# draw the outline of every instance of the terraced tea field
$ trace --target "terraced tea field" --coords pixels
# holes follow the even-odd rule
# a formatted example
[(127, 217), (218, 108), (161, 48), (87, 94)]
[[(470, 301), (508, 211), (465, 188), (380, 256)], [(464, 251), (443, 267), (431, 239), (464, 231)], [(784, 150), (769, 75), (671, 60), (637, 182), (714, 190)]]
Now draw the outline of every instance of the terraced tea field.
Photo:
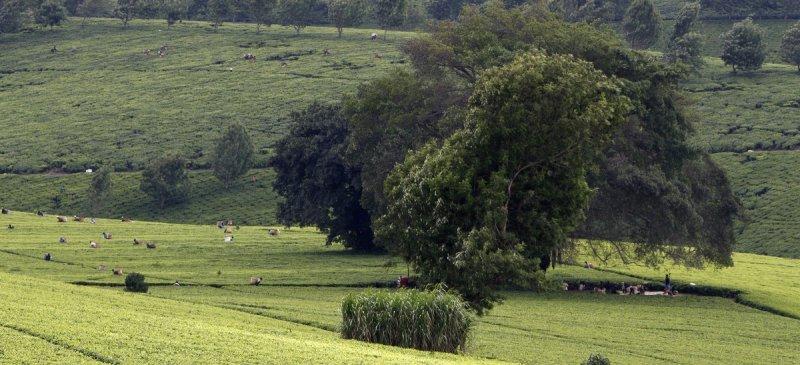
[(0, 363), (42, 362), (49, 358), (59, 363), (153, 364), (182, 363), (354, 363), (368, 360), (383, 363), (468, 363), (477, 361), (468, 357), (428, 353), (342, 340), (334, 333), (310, 327), (242, 312), (202, 305), (195, 305), (122, 292), (74, 286), (30, 277), (0, 273), (0, 296), (4, 297), (0, 305), (0, 337), (4, 340), (0, 346)]
[[(125, 363), (171, 362), (180, 357), (215, 359), (224, 362), (295, 360), (319, 361), (324, 351), (337, 351), (331, 362), (353, 362), (351, 345), (380, 362), (444, 361), (452, 357), (418, 358), (418, 353), (337, 340), (341, 298), (360, 287), (381, 284), (405, 273), (405, 265), (392, 265), (388, 255), (352, 255), (338, 246), (324, 246), (324, 236), (312, 230), (298, 229), (283, 230), (277, 237), (267, 235), (266, 227), (243, 226), (234, 232), (234, 243), (223, 243), (223, 232), (210, 224), (205, 226), (100, 220), (96, 224), (74, 222), (58, 223), (54, 217), (14, 212), (0, 216), (0, 228), (12, 223), (15, 228), (0, 231), (0, 271), (13, 274), (0, 274), (0, 296), (14, 300), (0, 302), (0, 325), (17, 341), (35, 342), (43, 349), (55, 346), (83, 361), (87, 352), (97, 358)], [(594, 352), (604, 353), (616, 363), (723, 363), (735, 360), (744, 363), (797, 363), (800, 321), (744, 306), (726, 298), (683, 296), (672, 298), (564, 293), (539, 294), (507, 291), (507, 300), (478, 321), (463, 361), (494, 359), (522, 363), (578, 363)], [(775, 284), (768, 297), (746, 297), (789, 311), (796, 310), (800, 265), (797, 261), (737, 253), (736, 268), (673, 274), (679, 282), (692, 280), (701, 285), (733, 287), (744, 291)], [(549, 274), (553, 279), (640, 282), (625, 272), (658, 280), (659, 272), (645, 273), (633, 268), (616, 268), (618, 273), (565, 266)], [(110, 273), (116, 267), (144, 273), (153, 285), (149, 294), (133, 294), (120, 291), (121, 277)], [(134, 237), (158, 244), (154, 251), (131, 244)], [(249, 276), (263, 276), (266, 285), (256, 287), (247, 285)], [(95, 288), (69, 286), (54, 281), (91, 283)], [(55, 300), (69, 304), (53, 308), (43, 304)], [(113, 240), (102, 240), (100, 232), (112, 232)], [(50, 251), (54, 261), (46, 262), (40, 257)], [(101, 246), (92, 250), (87, 242), (95, 239)], [(294, 347), (307, 345), (312, 349), (299, 353)], [(60, 235), (69, 238), (68, 244), (57, 243)], [(744, 288), (735, 286), (758, 277)], [(14, 355), (22, 362), (28, 352)], [(233, 351), (242, 358), (231, 361)], [(63, 325), (44, 326), (44, 322)], [(36, 307), (23, 314), (22, 309)]]
[[(132, 217), (154, 221), (163, 221), (197, 223), (209, 223), (224, 219), (233, 219), (240, 224), (261, 225), (275, 224), (275, 211), (280, 197), (271, 189), (274, 173), (268, 169), (253, 169), (226, 190), (220, 181), (208, 170), (189, 172), (191, 188), (188, 202), (160, 210), (155, 208), (151, 198), (139, 189), (141, 174), (137, 172), (112, 173), (112, 186), (109, 196), (100, 216), (109, 217)], [(0, 199), (0, 205), (26, 211), (43, 211), (71, 215), (90, 214), (86, 193), (92, 175), (81, 173), (64, 175), (34, 174), (24, 175), (0, 174), (0, 185), (5, 190)], [(53, 202), (57, 197), (58, 205)]]
[[(180, 153), (198, 166), (207, 165), (213, 144), (227, 125), (237, 122), (247, 126), (255, 144), (257, 164), (263, 164), (270, 154), (273, 143), (287, 131), (286, 116), (314, 101), (334, 102), (361, 83), (400, 65), (403, 61), (395, 46), (411, 34), (392, 31), (388, 41), (370, 41), (371, 30), (347, 30), (340, 40), (334, 28), (308, 27), (298, 36), (290, 27), (273, 26), (257, 34), (254, 24), (226, 24), (216, 32), (205, 22), (187, 22), (168, 28), (165, 21), (133, 21), (126, 30), (116, 19), (95, 19), (82, 28), (77, 20), (53, 29), (0, 36), (3, 51), (0, 55), (0, 129), (11, 132), (0, 135), (0, 171), (29, 172), (62, 167), (72, 171), (81, 171), (88, 165), (103, 163), (115, 166), (117, 170), (138, 169), (147, 161), (167, 151)], [(253, 53), (257, 59), (253, 62), (244, 60), (243, 53)], [(159, 57), (156, 53), (161, 46), (166, 46), (166, 57)], [(54, 45), (58, 52), (49, 52)]]

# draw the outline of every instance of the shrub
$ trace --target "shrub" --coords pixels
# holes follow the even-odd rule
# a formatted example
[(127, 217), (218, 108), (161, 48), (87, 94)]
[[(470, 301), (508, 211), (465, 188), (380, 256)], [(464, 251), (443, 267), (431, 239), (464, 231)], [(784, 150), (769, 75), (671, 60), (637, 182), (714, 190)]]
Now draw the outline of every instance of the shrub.
[(342, 328), (343, 338), (432, 351), (457, 352), (465, 347), (472, 320), (465, 303), (459, 296), (439, 290), (432, 291), (404, 290), (393, 291), (371, 290), (360, 293), (349, 294), (343, 301), (342, 310), (343, 319)]
[(609, 359), (603, 355), (601, 354), (591, 354), (587, 360), (583, 362), (582, 361), (582, 365), (610, 365), (611, 363)]
[(125, 283), (126, 291), (132, 292), (147, 293), (148, 291), (148, 285), (145, 281), (145, 279), (143, 275), (139, 273), (134, 272), (127, 275), (125, 279)]

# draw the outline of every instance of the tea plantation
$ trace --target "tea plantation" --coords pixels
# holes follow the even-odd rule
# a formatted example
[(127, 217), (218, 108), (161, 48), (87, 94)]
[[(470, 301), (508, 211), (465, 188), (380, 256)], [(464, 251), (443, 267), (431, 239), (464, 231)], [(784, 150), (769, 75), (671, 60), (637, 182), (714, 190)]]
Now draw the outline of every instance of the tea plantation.
[[(262, 167), (271, 155), (272, 144), (288, 130), (287, 115), (315, 100), (332, 103), (364, 81), (397, 67), (406, 67), (397, 46), (414, 33), (390, 32), (388, 40), (370, 41), (370, 29), (347, 29), (340, 40), (333, 28), (309, 27), (296, 36), (291, 28), (273, 26), (256, 33), (254, 25), (227, 23), (216, 32), (204, 22), (184, 22), (168, 28), (163, 21), (135, 20), (127, 30), (112, 19), (90, 19), (84, 28), (76, 18), (63, 27), (0, 36), (0, 111), (0, 171), (19, 172), (0, 175), (0, 206), (27, 211), (40, 210), (68, 215), (89, 214), (85, 193), (91, 175), (70, 172), (107, 163), (115, 167), (110, 200), (98, 215), (187, 223), (205, 223), (230, 218), (242, 224), (275, 225), (274, 213), (279, 199), (271, 189), (272, 171), (256, 168), (227, 190), (206, 169), (214, 141), (228, 124), (238, 122), (246, 125), (256, 145), (256, 164)], [(725, 168), (750, 217), (750, 224), (741, 228), (738, 251), (800, 258), (800, 227), (791, 223), (800, 219), (800, 210), (791, 207), (793, 152), (800, 143), (798, 131), (800, 75), (789, 65), (769, 63), (759, 72), (733, 74), (719, 61), (720, 35), (732, 25), (731, 20), (703, 20), (699, 31), (706, 39), (707, 66), (683, 85), (691, 102), (689, 112), (696, 116), (694, 143), (715, 154), (714, 158)], [(188, 203), (160, 210), (138, 189), (141, 164), (166, 151), (179, 152), (193, 161), (192, 188)], [(765, 30), (769, 62), (776, 62), (780, 35), (794, 20), (757, 20)], [(759, 151), (760, 160), (743, 162), (747, 150)], [(657, 2), (668, 19), (674, 12), (667, 11), (675, 2)], [(155, 50), (166, 44), (167, 56), (158, 58)], [(243, 53), (254, 53), (255, 62), (242, 60)]]
[[(340, 302), (345, 295), (372, 286), (381, 286), (407, 272), (405, 266), (395, 264), (389, 256), (352, 254), (337, 246), (324, 246), (324, 235), (307, 229), (281, 230), (278, 236), (268, 236), (266, 227), (243, 226), (233, 232), (234, 242), (223, 243), (224, 232), (211, 224), (205, 226), (109, 220), (58, 223), (52, 214), (44, 217), (14, 211), (0, 217), (0, 227), (15, 226), (0, 232), (0, 283), (0, 314), (0, 333), (17, 343), (34, 343), (32, 348), (53, 349), (81, 361), (132, 363), (160, 363), (203, 358), (223, 362), (251, 362), (292, 361), (357, 363), (353, 354), (360, 353), (378, 362), (473, 361), (500, 360), (521, 363), (578, 363), (594, 352), (603, 353), (617, 363), (723, 363), (736, 360), (745, 363), (794, 363), (800, 360), (797, 351), (800, 321), (752, 308), (760, 306), (781, 310), (788, 315), (800, 316), (800, 261), (737, 253), (735, 268), (684, 272), (672, 271), (677, 283), (740, 290), (749, 307), (727, 298), (685, 295), (673, 298), (572, 293), (549, 293), (505, 292), (507, 300), (483, 317), (478, 318), (465, 354), (456, 357), (429, 354), (339, 340), (337, 332), (341, 321)], [(631, 282), (658, 281), (664, 272), (609, 266), (597, 271), (574, 266), (563, 266), (548, 274), (553, 280)], [(126, 293), (121, 290), (122, 276), (114, 276), (112, 269), (143, 273), (151, 286), (149, 294)], [(22, 362), (30, 353), (3, 349), (3, 357)], [(155, 250), (133, 244), (133, 238), (157, 244)], [(265, 278), (261, 286), (248, 285), (252, 275)], [(103, 240), (101, 232), (112, 233), (112, 240)], [(66, 303), (55, 308), (46, 304), (56, 301)], [(98, 242), (99, 248), (90, 248), (89, 241)], [(41, 259), (50, 252), (52, 261)]]

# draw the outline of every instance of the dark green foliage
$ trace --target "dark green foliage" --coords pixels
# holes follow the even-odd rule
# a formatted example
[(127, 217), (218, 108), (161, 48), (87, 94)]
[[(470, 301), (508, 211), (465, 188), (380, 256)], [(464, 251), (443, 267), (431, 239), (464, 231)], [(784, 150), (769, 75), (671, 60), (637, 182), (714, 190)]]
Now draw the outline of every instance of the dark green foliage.
[(464, 6), (470, 4), (478, 4), (482, 2), (481, 0), (431, 0), (426, 4), (426, 9), (430, 17), (437, 20), (455, 20)]
[[(641, 244), (642, 249), (632, 256), (639, 258), (661, 256), (668, 251), (675, 255), (666, 238), (647, 235), (653, 225), (672, 231), (669, 240), (681, 236), (682, 252), (688, 254), (682, 261), (692, 263), (707, 260), (723, 264), (730, 263), (729, 253), (734, 243), (729, 234), (720, 234), (713, 246), (721, 244), (726, 247), (707, 256), (708, 249), (690, 249), (707, 245), (701, 233), (692, 228), (698, 222), (684, 219), (684, 215), (662, 214), (666, 202), (661, 191), (673, 191), (680, 195), (683, 206), (693, 210), (689, 217), (703, 216), (700, 212), (706, 204), (701, 199), (702, 194), (691, 194), (686, 185), (717, 192), (724, 202), (736, 201), (729, 192), (727, 179), (698, 180), (680, 174), (687, 163), (713, 170), (714, 164), (704, 162), (703, 154), (690, 148), (687, 139), (693, 128), (680, 109), (680, 97), (674, 89), (681, 70), (668, 68), (634, 52), (626, 51), (613, 36), (585, 24), (564, 23), (536, 10), (516, 9), (507, 10), (497, 3), (489, 3), (480, 9), (472, 7), (463, 11), (456, 25), (435, 27), (429, 37), (412, 41), (405, 48), (416, 69), (430, 79), (443, 74), (456, 75), (471, 83), (483, 69), (503, 64), (519, 52), (536, 48), (553, 53), (570, 54), (589, 61), (608, 75), (622, 78), (625, 92), (634, 103), (636, 111), (618, 132), (613, 144), (601, 159), (600, 170), (591, 174), (590, 185), (598, 188), (598, 196), (589, 211), (586, 224), (572, 235), (584, 238), (622, 240)], [(734, 226), (728, 223), (737, 215), (730, 209), (718, 209), (718, 213), (728, 215), (705, 221), (709, 224), (721, 224), (708, 231), (731, 232)], [(620, 180), (625, 184), (607, 183), (606, 179), (618, 176), (661, 176), (659, 185), (651, 185), (647, 179)], [(604, 209), (603, 196), (630, 196), (626, 204), (616, 204), (613, 209)], [(636, 218), (641, 209), (648, 209), (650, 220)]]
[(695, 69), (699, 68), (704, 64), (703, 57), (703, 39), (698, 33), (690, 32), (678, 38), (671, 40), (667, 50), (664, 55), (665, 60), (668, 62), (681, 62), (690, 66)]
[(172, 26), (173, 25), (184, 17), (187, 5), (187, 0), (163, 0), (160, 11), (163, 13), (166, 18), (168, 26)]
[(671, 62), (681, 62), (690, 66), (695, 69), (701, 67), (703, 63), (702, 55), (703, 41), (701, 36), (693, 31), (700, 12), (700, 3), (687, 3), (681, 9), (678, 16), (664, 56), (666, 61)]
[(294, 125), (289, 134), (277, 143), (275, 154), (270, 163), (277, 175), (273, 184), (274, 190), (286, 199), (280, 204), (277, 216), (279, 222), (286, 225), (315, 225), (327, 234), (327, 243), (340, 242), (344, 245), (359, 250), (373, 250), (373, 234), (369, 215), (360, 205), (361, 190), (358, 169), (351, 168), (344, 160), (342, 155), (346, 146), (348, 131), (347, 123), (340, 114), (338, 107), (326, 106), (315, 103), (302, 112), (293, 113), (291, 119)]
[(260, 32), (260, 26), (265, 25), (270, 26), (274, 20), (275, 14), (275, 9), (277, 5), (277, 0), (249, 0), (249, 5), (248, 9), (250, 14), (255, 21), (257, 26), (257, 32)]
[(340, 38), (344, 27), (352, 27), (360, 25), (363, 21), (369, 4), (364, 0), (330, 0), (328, 3), (328, 19), (337, 29), (338, 35)]
[(115, 17), (123, 21), (123, 26), (127, 27), (129, 21), (135, 17), (139, 4), (139, 0), (117, 0), (117, 6), (114, 11)]
[(142, 172), (142, 179), (140, 185), (140, 190), (151, 196), (161, 210), (168, 205), (172, 205), (185, 202), (188, 197), (190, 186), (186, 166), (186, 162), (182, 157), (168, 155), (151, 162)]
[(145, 282), (145, 278), (142, 274), (134, 272), (127, 275), (125, 279), (125, 287), (126, 291), (130, 292), (143, 293), (147, 293), (149, 288), (147, 283)]
[(800, 22), (798, 22), (785, 32), (782, 38), (781, 48), (780, 48), (782, 60), (798, 67), (798, 71), (800, 71)]
[(88, 17), (107, 17), (113, 13), (115, 2), (111, 0), (85, 0), (76, 6), (76, 15), (82, 16), (82, 23), (83, 25)]
[(401, 26), (405, 20), (405, 16), (406, 0), (374, 0), (372, 6), (373, 6), (374, 14), (376, 20), (381, 29), (388, 30), (389, 28)]
[(299, 34), (301, 30), (307, 26), (318, 22), (324, 18), (324, 13), (320, 13), (318, 0), (279, 0), (277, 12), (281, 25), (292, 26), (295, 30), (296, 34)]
[(492, 290), (499, 285), (525, 282), (535, 275), (536, 267), (531, 264), (567, 240), (568, 235), (582, 220), (591, 195), (585, 176), (629, 110), (629, 100), (620, 94), (620, 85), (616, 80), (607, 78), (590, 64), (571, 57), (534, 52), (520, 56), (509, 65), (484, 71), (470, 100), (470, 110), (466, 126), (445, 141), (440, 149), (433, 143), (412, 154), (391, 173), (385, 184), (388, 206), (386, 214), (377, 220), (376, 228), (381, 244), (411, 263), (423, 283), (442, 282), (459, 291), (475, 310), (489, 309), (496, 298)]
[(583, 21), (588, 22), (606, 22), (619, 19), (620, 8), (624, 13), (625, 7), (627, 4), (626, 0), (559, 0), (550, 3), (551, 8), (562, 15), (567, 20), (573, 22)]
[(676, 19), (673, 33), (671, 39), (677, 39), (682, 37), (693, 31), (696, 22), (699, 16), (700, 10), (701, 8), (699, 3), (686, 3), (681, 9)]
[(208, 16), (213, 23), (213, 26), (215, 30), (222, 24), (223, 20), (227, 18), (234, 9), (232, 3), (231, 5), (231, 0), (208, 0), (206, 7), (206, 12)]
[(50, 27), (58, 25), (63, 21), (67, 19), (66, 9), (64, 7), (61, 3), (55, 0), (45, 0), (36, 10), (35, 17), (36, 23), (45, 27), (50, 26)]
[(364, 292), (347, 294), (342, 303), (342, 324), (341, 329), (343, 338), (417, 349), (425, 351), (436, 351), (456, 353), (465, 350), (469, 332), (472, 326), (472, 320), (464, 302), (456, 295), (439, 290), (427, 291), (408, 290), (388, 291), (369, 290)]
[(350, 164), (359, 168), (362, 190), (361, 205), (369, 211), (374, 219), (385, 211), (384, 180), (396, 164), (402, 162), (408, 151), (419, 148), (432, 139), (446, 138), (456, 129), (460, 127), (462, 122), (458, 118), (459, 112), (450, 108), (462, 102), (465, 98), (452, 83), (445, 80), (422, 77), (406, 71), (398, 70), (389, 75), (363, 84), (354, 96), (344, 99), (343, 113), (350, 126), (350, 140), (347, 157)]
[(762, 29), (753, 23), (752, 19), (749, 18), (741, 22), (736, 23), (731, 30), (722, 36), (723, 42), (723, 50), (720, 58), (724, 61), (726, 65), (732, 66), (734, 73), (738, 70), (749, 71), (760, 69), (764, 62), (766, 56), (765, 47), (762, 40), (764, 32)]
[(612, 363), (611, 362), (608, 358), (601, 354), (591, 354), (587, 360), (581, 363), (581, 365), (609, 365)]
[(250, 138), (245, 128), (239, 124), (232, 124), (226, 131), (217, 143), (212, 162), (212, 167), (215, 175), (224, 185), (226, 189), (230, 187), (231, 182), (245, 174), (253, 165), (254, 148)]
[(23, 25), (24, 17), (23, 13), (25, 6), (25, 2), (22, 0), (0, 0), (0, 33), (13, 33), (19, 31)]
[(653, 4), (651, 0), (633, 0), (626, 13), (623, 23), (623, 30), (626, 38), (633, 48), (642, 49), (648, 48), (655, 44), (661, 32), (662, 24), (662, 19), (657, 9)]
[(104, 167), (93, 173), (87, 193), (87, 200), (89, 204), (91, 212), (96, 215), (101, 212), (111, 192), (111, 169)]

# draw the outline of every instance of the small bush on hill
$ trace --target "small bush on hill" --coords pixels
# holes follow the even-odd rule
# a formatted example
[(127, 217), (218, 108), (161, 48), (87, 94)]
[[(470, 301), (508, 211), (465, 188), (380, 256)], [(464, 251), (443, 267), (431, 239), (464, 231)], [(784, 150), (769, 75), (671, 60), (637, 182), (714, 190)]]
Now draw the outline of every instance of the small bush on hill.
[(456, 295), (439, 290), (431, 291), (403, 290), (395, 291), (370, 290), (360, 293), (349, 294), (343, 301), (342, 310), (343, 317), (342, 330), (342, 338), (351, 339), (430, 351), (457, 352), (464, 349), (472, 321), (464, 301)]
[(601, 354), (591, 354), (587, 360), (583, 362), (582, 361), (582, 365), (610, 365), (611, 363), (609, 359), (603, 355)]
[(145, 281), (145, 279), (143, 275), (139, 273), (134, 272), (127, 275), (125, 279), (125, 283), (126, 291), (133, 292), (144, 293), (148, 293), (148, 285)]

